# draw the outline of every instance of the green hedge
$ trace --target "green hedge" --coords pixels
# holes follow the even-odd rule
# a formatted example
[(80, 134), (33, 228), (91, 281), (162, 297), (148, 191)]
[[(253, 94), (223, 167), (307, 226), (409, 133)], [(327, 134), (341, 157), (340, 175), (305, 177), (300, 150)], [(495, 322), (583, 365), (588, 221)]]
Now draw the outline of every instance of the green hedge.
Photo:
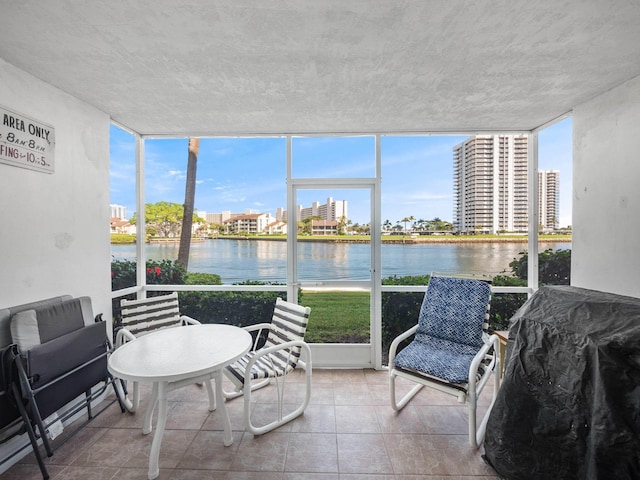
[[(270, 321), (275, 300), (279, 296), (286, 299), (286, 286), (279, 292), (203, 292), (195, 291), (179, 293), (181, 312), (204, 323), (223, 323), (241, 326)], [(306, 303), (299, 291), (299, 302), (303, 304), (314, 303), (309, 328), (309, 337), (315, 342), (366, 341), (369, 337), (369, 314), (368, 295), (349, 297), (356, 303), (351, 310), (352, 321), (346, 322), (344, 306), (338, 307), (335, 298), (327, 291), (309, 295)], [(420, 292), (382, 292), (382, 330), (383, 352), (387, 352), (392, 340), (398, 335), (416, 324), (424, 293)], [(146, 265), (146, 284), (221, 285), (221, 279), (217, 274), (189, 273), (175, 261), (165, 260), (159, 261), (149, 260)], [(571, 250), (546, 251), (539, 253), (540, 285), (557, 284), (570, 284)], [(492, 299), (490, 315), (490, 328), (496, 330), (507, 329), (511, 317), (526, 300), (527, 294), (495, 294)], [(513, 274), (496, 276), (492, 280), (493, 286), (526, 286), (527, 254), (522, 252), (520, 258), (514, 259), (510, 265)], [(135, 285), (136, 263), (132, 261), (112, 261), (112, 289), (117, 290)], [(382, 280), (382, 285), (428, 285), (429, 275), (419, 276), (389, 277)], [(119, 299), (114, 299), (113, 304), (114, 324), (118, 323), (120, 314)], [(264, 282), (248, 281), (239, 285), (264, 285)], [(168, 292), (150, 292), (149, 295), (157, 295)], [(367, 318), (359, 321), (360, 316)], [(135, 298), (134, 294), (126, 298)]]
[(113, 244), (131, 244), (136, 243), (136, 235), (128, 234), (112, 234), (114, 233), (110, 234), (110, 243)]
[[(286, 286), (282, 292), (203, 292), (199, 291), (179, 292), (180, 309), (182, 314), (187, 315), (203, 323), (224, 323), (240, 326), (271, 321), (275, 299), (279, 296), (285, 297)], [(187, 271), (177, 261), (165, 260), (159, 261), (149, 260), (146, 264), (146, 282), (150, 285), (174, 284), (179, 285), (218, 285), (222, 284), (220, 275)], [(112, 262), (112, 291), (136, 285), (136, 261), (116, 260)], [(120, 302), (121, 298), (134, 299), (136, 295), (132, 294), (113, 300), (112, 304), (114, 324), (116, 328), (120, 321)], [(170, 291), (148, 292), (149, 297), (170, 293)], [(260, 285), (265, 284), (258, 282), (243, 282), (239, 285)]]

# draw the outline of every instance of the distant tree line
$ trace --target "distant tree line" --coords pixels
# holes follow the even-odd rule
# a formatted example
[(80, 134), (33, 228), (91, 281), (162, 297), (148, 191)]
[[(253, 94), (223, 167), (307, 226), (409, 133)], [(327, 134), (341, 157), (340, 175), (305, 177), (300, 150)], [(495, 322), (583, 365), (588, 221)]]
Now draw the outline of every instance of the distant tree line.
[(436, 217), (430, 220), (417, 219), (412, 215), (403, 218), (394, 224), (388, 219), (384, 221), (382, 227), (384, 232), (413, 233), (427, 234), (431, 232), (453, 231), (453, 224)]
[[(184, 214), (184, 205), (175, 203), (162, 201), (161, 202), (145, 204), (145, 230), (148, 235), (162, 237), (180, 237)], [(202, 224), (206, 222), (203, 219), (195, 214), (193, 214), (193, 223)], [(129, 223), (136, 225), (138, 221), (136, 212)]]
[[(161, 237), (180, 237), (184, 218), (184, 205), (165, 201), (145, 204), (145, 226), (147, 235)], [(453, 224), (436, 217), (430, 220), (417, 219), (413, 216), (407, 216), (393, 223), (388, 219), (383, 222), (382, 227), (383, 232), (394, 233), (413, 233), (426, 234), (433, 232), (453, 231)], [(362, 235), (370, 235), (371, 227), (369, 223), (360, 224), (343, 217), (338, 220), (338, 234), (344, 234), (348, 233)], [(214, 231), (218, 233), (223, 230), (222, 226), (217, 224), (209, 224), (203, 219), (193, 212), (192, 217), (192, 223), (199, 225), (198, 229), (202, 231)], [(311, 224), (313, 220), (322, 220), (318, 215), (304, 219), (298, 222), (298, 233), (305, 235), (310, 235), (312, 231)], [(139, 221), (135, 212), (129, 223), (135, 225)]]

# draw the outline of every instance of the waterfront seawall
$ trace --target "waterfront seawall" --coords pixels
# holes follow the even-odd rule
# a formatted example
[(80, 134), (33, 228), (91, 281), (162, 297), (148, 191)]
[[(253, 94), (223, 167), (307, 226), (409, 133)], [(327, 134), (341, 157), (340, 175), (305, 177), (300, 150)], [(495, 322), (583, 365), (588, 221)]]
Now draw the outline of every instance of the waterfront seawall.
[[(474, 243), (528, 243), (528, 237), (492, 237), (488, 238), (467, 236), (451, 237), (425, 236), (414, 238), (389, 238), (385, 235), (382, 239), (382, 244), (451, 244)], [(323, 238), (319, 236), (313, 237), (297, 237), (299, 242), (347, 243), (358, 244), (366, 244), (370, 243), (370, 239), (344, 237), (346, 238)], [(219, 240), (282, 241), (286, 241), (286, 237), (254, 236), (221, 236), (214, 239)], [(540, 243), (556, 242), (561, 243), (571, 243), (572, 240), (570, 236), (546, 236), (538, 239)]]

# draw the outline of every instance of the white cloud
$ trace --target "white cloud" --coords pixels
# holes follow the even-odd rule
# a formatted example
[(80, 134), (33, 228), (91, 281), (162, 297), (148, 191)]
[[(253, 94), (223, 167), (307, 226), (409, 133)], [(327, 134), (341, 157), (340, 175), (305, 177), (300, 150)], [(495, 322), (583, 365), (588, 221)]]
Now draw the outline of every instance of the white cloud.
[(415, 203), (427, 201), (440, 200), (448, 200), (452, 198), (452, 194), (444, 194), (425, 192), (420, 192), (418, 193), (406, 195), (406, 201)]

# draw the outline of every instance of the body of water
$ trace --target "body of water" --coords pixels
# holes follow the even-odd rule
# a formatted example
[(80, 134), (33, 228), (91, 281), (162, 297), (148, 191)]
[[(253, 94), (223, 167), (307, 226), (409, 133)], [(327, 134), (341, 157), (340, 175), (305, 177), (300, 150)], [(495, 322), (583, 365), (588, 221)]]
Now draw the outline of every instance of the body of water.
[[(382, 244), (382, 278), (393, 276), (423, 275), (433, 273), (459, 274), (490, 278), (501, 273), (511, 274), (509, 263), (528, 247), (525, 243), (452, 243), (448, 244)], [(286, 281), (287, 267), (286, 241), (225, 240), (218, 239), (192, 243), (188, 270), (192, 272), (213, 273), (221, 276), (223, 283), (228, 284), (251, 280), (282, 283)], [(366, 280), (370, 278), (370, 245), (349, 243), (299, 242), (298, 247), (298, 279), (303, 281), (324, 280)], [(146, 247), (147, 258), (155, 260), (176, 259), (178, 254), (178, 244), (163, 245), (151, 244)], [(117, 260), (134, 260), (136, 252), (135, 245), (111, 245), (112, 257)], [(539, 251), (549, 249), (571, 249), (571, 242), (539, 243)]]

